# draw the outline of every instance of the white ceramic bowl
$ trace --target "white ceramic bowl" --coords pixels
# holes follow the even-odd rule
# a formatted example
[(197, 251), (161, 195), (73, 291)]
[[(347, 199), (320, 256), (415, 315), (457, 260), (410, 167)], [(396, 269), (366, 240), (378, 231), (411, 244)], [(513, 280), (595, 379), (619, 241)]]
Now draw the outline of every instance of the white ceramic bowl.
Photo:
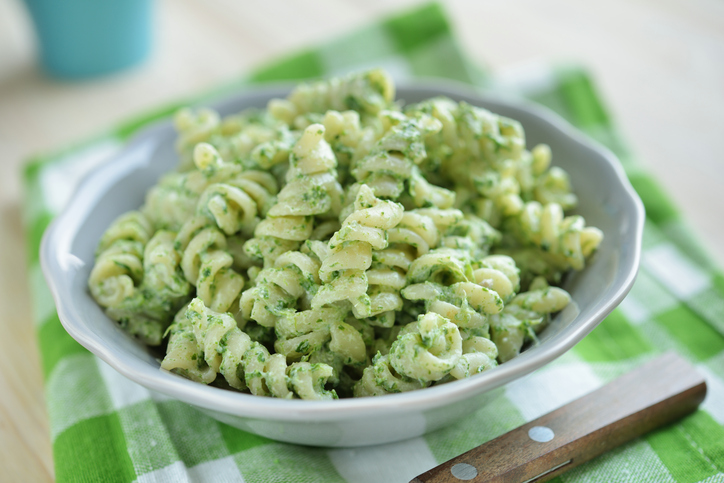
[[(557, 316), (541, 336), (541, 343), (493, 370), (463, 380), (417, 391), (380, 397), (323, 401), (283, 400), (253, 396), (203, 385), (159, 369), (159, 359), (108, 319), (88, 293), (86, 282), (94, 261), (94, 250), (101, 235), (115, 217), (142, 204), (145, 193), (162, 174), (174, 168), (178, 160), (173, 148), (175, 133), (169, 120), (141, 131), (121, 152), (90, 174), (82, 183), (65, 210), (45, 233), (41, 249), (42, 267), (54, 297), (61, 322), (71, 336), (126, 377), (146, 387), (192, 405), (223, 422), (272, 439), (300, 444), (337, 447), (371, 445), (405, 439), (438, 429), (475, 410), (499, 394), (499, 388), (547, 364), (574, 346), (620, 303), (633, 284), (638, 267), (645, 210), (613, 153), (584, 137), (558, 116), (535, 105), (487, 97), (460, 85), (439, 82), (398, 87), (398, 98), (411, 103), (440, 94), (475, 104), (520, 121), (524, 127), (529, 147), (544, 141), (551, 146), (555, 164), (567, 170), (581, 202), (577, 210), (589, 224), (601, 228), (606, 236), (594, 259), (585, 270), (567, 278), (565, 286), (575, 302)], [(286, 96), (289, 85), (248, 91), (212, 104), (223, 116), (251, 106), (264, 107), (270, 98)]]

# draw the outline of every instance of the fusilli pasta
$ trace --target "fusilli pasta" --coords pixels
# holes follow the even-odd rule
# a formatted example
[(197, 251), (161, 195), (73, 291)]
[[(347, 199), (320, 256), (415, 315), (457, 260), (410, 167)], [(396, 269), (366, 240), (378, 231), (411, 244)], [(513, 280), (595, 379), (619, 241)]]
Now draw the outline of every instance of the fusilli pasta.
[(144, 206), (117, 219), (102, 237), (88, 282), (90, 293), (110, 317), (147, 345), (160, 345), (168, 337), (162, 368), (197, 382), (278, 398), (327, 399), (406, 392), (473, 376), (516, 357), (570, 300), (570, 294), (558, 287), (569, 270), (583, 270), (603, 240), (603, 233), (570, 211), (578, 204), (567, 173), (555, 165), (551, 148), (543, 143), (527, 150), (522, 124), (477, 106), (440, 97), (405, 106), (394, 101), (395, 88), (387, 72), (378, 69), (299, 85), (284, 99), (272, 99), (265, 109), (249, 109), (223, 118), (210, 109), (182, 109), (176, 116), (180, 169), (163, 177), (148, 193)]

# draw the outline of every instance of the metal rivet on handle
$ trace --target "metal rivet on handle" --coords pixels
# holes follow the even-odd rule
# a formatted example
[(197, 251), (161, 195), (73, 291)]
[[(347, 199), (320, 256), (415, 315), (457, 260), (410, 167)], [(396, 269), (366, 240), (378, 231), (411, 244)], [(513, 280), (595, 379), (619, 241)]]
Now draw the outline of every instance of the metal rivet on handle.
[(460, 463), (454, 465), (451, 469), (452, 475), (458, 479), (463, 480), (471, 480), (478, 475), (477, 469), (473, 466), (469, 464), (464, 463)]
[(555, 435), (552, 429), (542, 426), (535, 426), (530, 428), (528, 432), (529, 437), (534, 441), (541, 443), (551, 441)]

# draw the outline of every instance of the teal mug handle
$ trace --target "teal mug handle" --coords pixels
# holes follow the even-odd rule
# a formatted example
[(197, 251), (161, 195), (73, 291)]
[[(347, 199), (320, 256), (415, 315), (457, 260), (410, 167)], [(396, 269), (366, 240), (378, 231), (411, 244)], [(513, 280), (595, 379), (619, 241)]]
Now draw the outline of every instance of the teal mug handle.
[(92, 77), (111, 73), (134, 65), (145, 59), (150, 51), (153, 9), (152, 0), (24, 0), (33, 21), (39, 42), (41, 64), (45, 71), (53, 77), (72, 79)]

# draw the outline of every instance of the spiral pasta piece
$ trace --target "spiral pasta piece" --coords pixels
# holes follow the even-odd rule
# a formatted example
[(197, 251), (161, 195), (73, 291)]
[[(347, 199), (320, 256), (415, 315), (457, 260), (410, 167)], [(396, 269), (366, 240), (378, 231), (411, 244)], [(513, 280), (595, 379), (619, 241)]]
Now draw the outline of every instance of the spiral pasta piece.
[(416, 254), (425, 253), (437, 245), (439, 237), (438, 229), (432, 218), (413, 211), (404, 212), (399, 224), (387, 231), (389, 247), (381, 250), (372, 250), (373, 263), (365, 273), (368, 286), (367, 295), (370, 301), (369, 317), (365, 320), (373, 326), (390, 327), (394, 325), (396, 318), (395, 312), (401, 310), (404, 303), (399, 291), (406, 286), (406, 274)]
[(391, 366), (400, 374), (423, 383), (440, 380), (457, 366), (462, 355), (462, 339), (458, 327), (448, 319), (438, 314), (432, 312), (420, 316), (418, 321), (407, 325), (402, 331), (390, 349), (389, 358)]
[(216, 371), (207, 364), (204, 357), (203, 348), (197, 344), (193, 326), (186, 316), (188, 303), (176, 315), (168, 331), (169, 337), (166, 354), (161, 363), (161, 368), (168, 371), (173, 372), (193, 381), (208, 384), (214, 381), (217, 375)]
[(105, 314), (117, 321), (132, 335), (153, 346), (160, 344), (172, 316), (181, 305), (189, 300), (190, 285), (184, 278), (179, 266), (180, 258), (174, 247), (176, 233), (168, 231), (160, 230), (146, 244), (143, 255), (143, 280), (130, 296), (115, 305), (108, 308)]
[[(406, 275), (411, 264), (416, 257), (427, 252), (438, 244), (439, 238), (439, 227), (434, 216), (430, 216), (426, 213), (419, 210), (405, 211), (400, 221), (395, 227), (387, 230), (389, 247), (381, 250), (373, 250), (372, 254), (373, 260), (372, 267), (365, 272), (368, 286), (367, 294), (370, 300), (370, 316), (366, 320), (370, 325), (382, 327), (390, 327), (394, 325), (396, 318), (395, 312), (402, 309), (404, 303), (399, 291), (406, 286)], [(436, 220), (441, 223), (441, 216)]]
[(276, 258), (285, 252), (298, 248), (300, 242), (309, 239), (313, 232), (313, 216), (332, 215), (338, 214), (341, 208), (342, 189), (336, 178), (336, 159), (329, 145), (324, 139), (325, 127), (319, 124), (314, 124), (306, 128), (293, 150), (287, 175), (287, 183), (278, 195), (276, 204), (272, 206), (264, 220), (258, 224), (254, 232), (255, 237), (247, 242), (245, 249), (252, 258), (263, 259), (265, 267), (273, 265)]
[(176, 233), (171, 231), (159, 230), (153, 236), (146, 245), (144, 251), (144, 272), (143, 287), (158, 292), (168, 292), (172, 294), (178, 294), (182, 296), (188, 293), (189, 285), (180, 269), (180, 262), (181, 258), (175, 248)]
[(111, 307), (119, 305), (122, 301), (134, 294), (136, 287), (140, 284), (143, 277), (143, 265), (142, 261), (143, 245), (139, 242), (128, 240), (118, 240), (98, 256), (89, 278), (89, 288), (95, 300), (103, 307)]
[(315, 242), (307, 242), (302, 251), (289, 251), (279, 256), (275, 261), (274, 266), (262, 269), (256, 277), (256, 285), (243, 293), (240, 300), (240, 314), (244, 320), (253, 320), (265, 327), (274, 327), (279, 318), (295, 312), (300, 298), (302, 308), (309, 308), (311, 300), (321, 282), (318, 274), (321, 263), (317, 255), (308, 247)]
[(223, 312), (228, 311), (236, 301), (244, 285), (244, 278), (231, 268), (234, 262), (233, 258), (226, 250), (226, 238), (206, 217), (196, 216), (185, 223), (176, 238), (175, 247), (178, 252), (182, 254), (181, 265), (185, 278), (196, 287), (197, 295), (201, 300), (213, 310)]
[(463, 339), (462, 346), (462, 354), (456, 366), (450, 371), (449, 376), (455, 379), (463, 379), (493, 368), (497, 366), (498, 349), (494, 342), (488, 338), (476, 335), (468, 334), (472, 331), (461, 330), (461, 335)]
[(325, 305), (345, 300), (351, 303), (355, 317), (360, 318), (371, 316), (371, 302), (367, 294), (368, 282), (365, 272), (372, 264), (372, 249), (383, 249), (387, 247), (387, 231), (399, 223), (404, 209), (396, 203), (376, 198), (371, 188), (364, 184), (360, 187), (354, 203), (354, 210), (344, 221), (340, 230), (335, 233), (328, 243), (330, 254), (324, 259), (319, 272), (320, 279), (325, 282), (312, 300), (312, 308), (319, 308)]
[[(418, 118), (408, 118), (402, 113), (391, 111), (383, 111), (380, 116), (383, 126), (383, 133), (368, 155), (360, 159), (355, 163), (352, 174), (359, 183), (363, 183), (372, 188), (377, 196), (397, 200), (403, 192), (406, 183), (416, 171), (416, 166), (426, 157), (424, 138), (440, 129), (440, 123), (428, 116), (422, 116)], [(417, 173), (417, 184), (423, 183), (422, 176)]]
[[(260, 217), (265, 217), (272, 204), (277, 185), (273, 176), (263, 171), (243, 171), (227, 181), (209, 185), (200, 196), (197, 207), (197, 211), (211, 220), (227, 235), (231, 235), (241, 232), (246, 235), (251, 235), (260, 221)], [(208, 145), (208, 149), (213, 149)]]
[(117, 241), (122, 240), (129, 240), (139, 242), (145, 246), (153, 234), (154, 230), (151, 222), (144, 214), (138, 211), (130, 211), (118, 217), (109, 227), (102, 236), (96, 251), (97, 255), (109, 248)]
[(586, 259), (597, 249), (603, 238), (603, 234), (598, 228), (585, 226), (585, 220), (579, 216), (565, 216), (562, 207), (556, 203), (550, 203), (544, 206), (534, 201), (526, 204), (524, 209), (519, 216), (509, 221), (509, 225), (518, 242), (524, 246), (533, 246), (547, 253), (556, 263), (556, 272), (560, 272), (570, 269), (580, 270), (584, 268)]
[(531, 289), (514, 297), (501, 313), (491, 317), (492, 339), (495, 343), (499, 351), (499, 361), (504, 362), (518, 355), (523, 345), (526, 340), (535, 340), (536, 332), (542, 330), (550, 319), (551, 315), (564, 309), (570, 301), (570, 295), (564, 290), (558, 287), (549, 287), (544, 278), (538, 277), (531, 285)]
[(328, 213), (334, 217), (339, 214), (341, 207), (342, 188), (336, 178), (336, 171), (337, 161), (329, 144), (324, 140), (325, 128), (322, 124), (313, 124), (306, 128), (293, 149), (289, 169), (286, 176), (286, 184), (278, 196), (277, 202), (268, 213), (270, 217), (323, 215)]
[(90, 274), (88, 285), (94, 299), (103, 307), (111, 307), (119, 305), (125, 299), (132, 296), (143, 278), (143, 251), (153, 232), (152, 225), (146, 216), (137, 211), (132, 211), (117, 218), (106, 231), (102, 237), (97, 250), (96, 262)]

